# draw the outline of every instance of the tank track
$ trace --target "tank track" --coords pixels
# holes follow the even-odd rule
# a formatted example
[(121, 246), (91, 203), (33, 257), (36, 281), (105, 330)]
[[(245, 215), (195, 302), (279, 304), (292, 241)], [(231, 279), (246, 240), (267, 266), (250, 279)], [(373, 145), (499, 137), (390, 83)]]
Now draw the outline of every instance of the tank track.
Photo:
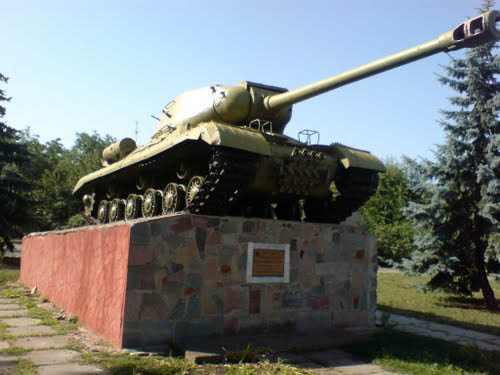
[(243, 189), (255, 175), (257, 168), (258, 157), (252, 154), (239, 151), (234, 151), (227, 149), (221, 149), (220, 147), (213, 150), (208, 173), (203, 184), (197, 194), (186, 208), (185, 210), (193, 214), (222, 215), (229, 214), (239, 198)]
[[(236, 204), (247, 183), (253, 179), (257, 169), (258, 159), (256, 155), (218, 148), (213, 150), (211, 161), (209, 165), (209, 171), (200, 190), (191, 203), (186, 207), (186, 211), (195, 214), (218, 215), (228, 215)], [(336, 186), (340, 195), (331, 200), (305, 200), (306, 221), (325, 223), (340, 223), (361, 207), (376, 191), (378, 184), (378, 171), (355, 168), (350, 168), (342, 171), (336, 180)]]
[(344, 171), (337, 177), (335, 182), (339, 195), (332, 199), (328, 200), (306, 200), (304, 207), (306, 215), (307, 221), (325, 223), (339, 223), (343, 221), (360, 208), (375, 192), (377, 188), (379, 180), (377, 171), (358, 168), (350, 168)]

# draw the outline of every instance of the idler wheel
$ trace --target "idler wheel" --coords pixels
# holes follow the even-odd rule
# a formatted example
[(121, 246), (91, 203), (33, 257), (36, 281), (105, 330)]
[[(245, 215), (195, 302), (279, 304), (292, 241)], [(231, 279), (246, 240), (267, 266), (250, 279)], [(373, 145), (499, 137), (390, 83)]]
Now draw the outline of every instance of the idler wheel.
[(112, 222), (116, 222), (123, 219), (124, 217), (124, 202), (120, 199), (117, 198), (112, 200), (110, 205), (109, 212), (109, 221)]
[(105, 200), (102, 200), (99, 204), (97, 214), (97, 219), (99, 224), (103, 224), (107, 222), (108, 221), (109, 209), (109, 201)]
[(138, 217), (142, 214), (142, 200), (143, 200), (142, 196), (134, 194), (130, 194), (127, 199), (124, 211), (125, 220), (130, 220), (134, 219)]
[(196, 195), (197, 195), (201, 188), (205, 179), (201, 176), (196, 176), (192, 177), (188, 184), (186, 194), (186, 204), (189, 205), (193, 200)]
[(162, 210), (163, 214), (168, 214), (180, 211), (182, 209), (185, 202), (185, 193), (181, 186), (175, 183), (170, 183), (166, 185), (163, 194), (163, 199)]
[(86, 194), (82, 197), (82, 201), (84, 206), (84, 216), (90, 217), (94, 208), (94, 204), (95, 202), (94, 198), (95, 194), (94, 193), (92, 194)]
[(162, 201), (161, 192), (155, 189), (150, 188), (146, 190), (142, 204), (142, 213), (143, 217), (152, 217), (158, 214), (162, 205)]

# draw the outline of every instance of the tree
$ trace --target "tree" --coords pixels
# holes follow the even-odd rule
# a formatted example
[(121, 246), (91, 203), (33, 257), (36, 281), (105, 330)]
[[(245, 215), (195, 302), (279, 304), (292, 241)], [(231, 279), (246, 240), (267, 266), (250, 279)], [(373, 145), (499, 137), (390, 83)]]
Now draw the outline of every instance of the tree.
[(417, 199), (410, 188), (412, 183), (407, 176), (403, 165), (393, 160), (385, 160), (387, 171), (380, 175), (380, 181), (376, 192), (364, 206), (360, 210), (364, 222), (368, 228), (377, 238), (377, 249), (379, 262), (384, 265), (391, 265), (394, 263), (399, 263), (403, 258), (408, 257), (413, 249), (413, 239), (414, 231), (409, 219), (403, 216), (402, 210), (408, 203), (411, 200), (415, 201)]
[[(19, 171), (19, 168), (30, 163), (25, 145), (19, 142), (20, 137), (18, 131), (10, 127), (4, 122), (0, 120), (0, 253), (6, 249), (13, 250), (11, 239), (15, 236), (21, 235), (20, 226), (25, 218), (25, 214), (28, 203), (23, 194), (27, 192), (30, 187)], [(7, 102), (11, 99), (6, 97), (4, 91), (0, 89), (0, 102)], [(0, 119), (3, 118), (6, 112), (4, 107), (0, 104)], [(0, 73), (0, 82), (7, 83), (8, 79)]]
[[(500, 126), (498, 120), (498, 112), (500, 104), (500, 86), (497, 80), (500, 69), (500, 58), (494, 54), (497, 45), (493, 42), (488, 44), (468, 50), (464, 59), (452, 59), (450, 65), (445, 67), (446, 76), (440, 76), (439, 81), (459, 94), (449, 99), (454, 110), (443, 110), (441, 124), (446, 134), (446, 143), (437, 147), (436, 162), (425, 161), (424, 165), (427, 182), (419, 185), (418, 189), (428, 192), (432, 197), (428, 203), (412, 203), (407, 211), (417, 230), (415, 245), (417, 249), (405, 263), (407, 269), (414, 272), (432, 274), (429, 286), (463, 294), (470, 294), (481, 289), (486, 307), (491, 310), (498, 310), (498, 305), (488, 280), (485, 261), (486, 250), (497, 247), (492, 241), (498, 241), (500, 221)], [(481, 11), (492, 9), (493, 0), (484, 0)]]
[(74, 146), (68, 150), (61, 143), (59, 139), (52, 140), (44, 144), (40, 143), (37, 136), (31, 135), (29, 129), (23, 131), (23, 138), (33, 156), (33, 164), (35, 168), (23, 171), (34, 186), (30, 194), (30, 198), (37, 203), (31, 209), (35, 220), (30, 230), (51, 230), (85, 223), (83, 219), (78, 217), (78, 213), (82, 210), (82, 203), (72, 195), (72, 190), (79, 178), (96, 170), (101, 166), (101, 157), (103, 149), (115, 140), (108, 135), (102, 137), (98, 134), (77, 133)]
[(68, 151), (61, 143), (59, 139), (53, 140), (44, 144), (39, 141), (38, 136), (32, 135), (29, 128), (20, 132), (22, 141), (26, 146), (31, 156), (31, 162), (29, 166), (25, 167), (21, 167), (21, 172), (26, 179), (32, 185), (32, 189), (26, 194), (26, 198), (33, 202), (29, 209), (31, 220), (23, 222), (23, 230), (26, 232), (51, 230), (55, 228), (52, 222), (53, 221), (52, 204), (60, 199), (49, 193), (54, 189), (60, 189), (61, 181), (52, 181), (52, 185), (59, 184), (58, 186), (51, 186), (45, 175), (53, 171)]

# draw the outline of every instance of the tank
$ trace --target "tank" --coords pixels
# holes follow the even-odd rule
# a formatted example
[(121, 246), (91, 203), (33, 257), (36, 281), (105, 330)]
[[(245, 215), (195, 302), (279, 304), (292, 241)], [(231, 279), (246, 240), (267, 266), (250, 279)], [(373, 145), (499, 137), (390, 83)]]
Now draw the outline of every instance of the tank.
[(370, 63), (290, 91), (283, 88), (247, 81), (231, 86), (214, 85), (189, 91), (175, 98), (164, 107), (151, 140), (138, 147), (132, 139), (126, 138), (107, 147), (103, 153), (103, 167), (79, 180), (72, 192), (82, 197), (85, 216), (99, 223), (112, 222), (184, 211), (197, 214), (245, 216), (317, 222), (338, 223), (362, 206), (376, 191), (379, 173), (385, 170), (383, 163), (369, 152), (337, 143), (329, 145), (319, 145), (319, 134), (312, 129), (300, 132), (297, 140), (283, 134), (284, 130), (292, 115), (292, 106), (297, 103), (367, 77), (438, 53), (476, 46), (499, 39), (500, 33), (496, 27), (500, 14), (496, 11), (489, 11), (466, 21), (435, 39)]

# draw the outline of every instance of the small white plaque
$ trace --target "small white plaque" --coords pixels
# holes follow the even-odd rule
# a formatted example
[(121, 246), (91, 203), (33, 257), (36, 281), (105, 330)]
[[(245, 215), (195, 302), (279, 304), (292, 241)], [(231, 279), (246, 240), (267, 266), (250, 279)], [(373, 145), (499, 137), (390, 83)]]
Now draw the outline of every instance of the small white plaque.
[(288, 283), (290, 272), (290, 244), (281, 244), (259, 243), (249, 242), (247, 254), (247, 283)]

